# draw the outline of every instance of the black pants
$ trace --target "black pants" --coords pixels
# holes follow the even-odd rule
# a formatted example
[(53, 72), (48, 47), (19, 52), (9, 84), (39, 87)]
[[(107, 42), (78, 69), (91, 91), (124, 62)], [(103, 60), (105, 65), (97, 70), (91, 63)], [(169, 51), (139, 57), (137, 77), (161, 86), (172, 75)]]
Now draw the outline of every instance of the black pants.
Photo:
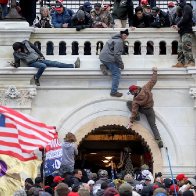
[[(149, 124), (156, 140), (161, 139), (160, 135), (155, 122), (155, 113), (153, 109), (154, 108), (145, 108), (139, 107), (139, 112), (145, 115)], [(129, 101), (127, 102), (127, 106), (131, 112), (132, 108), (132, 101)]]
[(34, 21), (36, 17), (36, 0), (20, 0), (21, 14), (26, 20), (28, 22), (30, 26), (32, 26)]

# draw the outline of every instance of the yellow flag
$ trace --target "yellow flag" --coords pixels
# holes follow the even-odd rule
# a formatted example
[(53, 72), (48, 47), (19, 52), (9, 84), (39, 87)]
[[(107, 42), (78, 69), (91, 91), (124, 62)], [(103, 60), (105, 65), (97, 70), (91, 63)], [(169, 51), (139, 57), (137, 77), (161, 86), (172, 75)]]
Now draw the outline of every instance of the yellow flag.
[(24, 180), (27, 178), (32, 178), (32, 179), (36, 178), (38, 173), (37, 170), (39, 166), (41, 163), (42, 162), (38, 160), (22, 161), (21, 161), (13, 157), (7, 156), (9, 155), (4, 155), (0, 154), (0, 196), (13, 196), (14, 192), (21, 189), (24, 189)]

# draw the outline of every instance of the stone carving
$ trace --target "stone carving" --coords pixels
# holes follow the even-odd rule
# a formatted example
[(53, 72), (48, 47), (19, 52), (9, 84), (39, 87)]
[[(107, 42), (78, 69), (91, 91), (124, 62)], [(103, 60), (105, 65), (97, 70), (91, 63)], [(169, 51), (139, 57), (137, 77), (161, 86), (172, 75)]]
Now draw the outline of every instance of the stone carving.
[(13, 86), (9, 86), (6, 90), (5, 88), (0, 89), (0, 104), (3, 105), (21, 106), (26, 107), (31, 107), (32, 99), (37, 95), (36, 88), (25, 88), (17, 89), (16, 86), (12, 85)]
[(5, 92), (6, 97), (9, 97), (11, 99), (16, 99), (20, 97), (20, 93), (15, 86), (9, 86), (7, 90)]
[(191, 97), (195, 99), (196, 97), (196, 88), (190, 88), (189, 93)]

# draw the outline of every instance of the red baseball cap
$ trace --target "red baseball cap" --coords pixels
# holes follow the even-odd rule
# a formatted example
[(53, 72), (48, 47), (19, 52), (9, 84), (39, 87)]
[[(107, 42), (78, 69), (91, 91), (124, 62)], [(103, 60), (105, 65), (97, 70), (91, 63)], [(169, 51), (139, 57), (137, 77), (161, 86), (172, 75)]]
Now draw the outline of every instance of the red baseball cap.
[(147, 5), (148, 4), (148, 0), (141, 0), (141, 4), (143, 5)]
[(129, 94), (133, 91), (138, 89), (138, 86), (134, 85), (130, 85), (132, 86), (129, 86), (129, 90), (128, 94)]
[(64, 180), (65, 178), (60, 177), (62, 176), (55, 176), (53, 180), (53, 182), (58, 183)]
[(168, 7), (175, 7), (175, 4), (173, 2), (169, 2), (168, 5)]
[(57, 11), (61, 11), (63, 7), (63, 4), (58, 1), (55, 6), (55, 10)]
[(176, 177), (177, 182), (178, 181), (187, 180), (189, 178), (184, 175), (186, 174), (178, 174)]

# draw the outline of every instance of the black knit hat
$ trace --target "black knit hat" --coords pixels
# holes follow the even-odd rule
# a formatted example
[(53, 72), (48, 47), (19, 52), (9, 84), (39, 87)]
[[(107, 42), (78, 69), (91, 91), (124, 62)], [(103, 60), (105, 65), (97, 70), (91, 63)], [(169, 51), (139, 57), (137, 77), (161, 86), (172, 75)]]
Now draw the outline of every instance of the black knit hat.
[(123, 31), (120, 31), (120, 34), (126, 34), (128, 37), (129, 33), (128, 29), (127, 29)]
[(13, 47), (13, 50), (16, 51), (19, 49), (24, 48), (23, 44), (20, 42), (15, 42), (12, 47)]

